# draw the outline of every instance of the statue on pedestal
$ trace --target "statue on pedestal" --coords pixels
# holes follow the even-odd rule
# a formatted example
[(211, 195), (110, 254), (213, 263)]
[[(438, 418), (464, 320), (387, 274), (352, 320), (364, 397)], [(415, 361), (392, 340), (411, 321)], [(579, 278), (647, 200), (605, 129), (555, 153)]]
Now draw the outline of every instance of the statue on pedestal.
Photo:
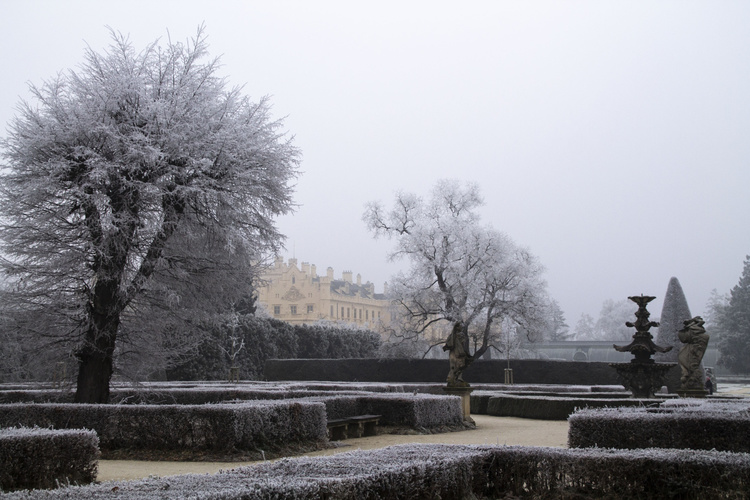
[(453, 327), (452, 331), (443, 347), (443, 351), (449, 351), (449, 358), (450, 368), (446, 383), (450, 387), (467, 387), (469, 384), (462, 379), (462, 371), (466, 368), (467, 364), (468, 355), (466, 347), (467, 340), (463, 330), (463, 324), (460, 322), (456, 322)]
[(704, 373), (700, 366), (703, 357), (707, 347), (709, 337), (704, 327), (705, 322), (699, 315), (689, 320), (684, 321), (684, 326), (678, 333), (679, 340), (684, 344), (678, 355), (678, 361), (682, 371), (680, 391), (705, 391), (704, 382)]

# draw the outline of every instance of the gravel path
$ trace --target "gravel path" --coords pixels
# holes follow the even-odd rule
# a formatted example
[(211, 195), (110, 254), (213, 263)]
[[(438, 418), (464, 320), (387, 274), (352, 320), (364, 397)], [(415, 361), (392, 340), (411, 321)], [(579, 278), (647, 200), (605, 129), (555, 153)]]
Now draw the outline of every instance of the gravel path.
[[(306, 456), (328, 455), (353, 450), (379, 448), (396, 444), (417, 443), (470, 444), (498, 444), (561, 447), (567, 447), (568, 421), (549, 421), (507, 417), (495, 417), (483, 415), (472, 415), (478, 429), (456, 432), (425, 435), (381, 435), (341, 441), (344, 446), (306, 454)], [(257, 462), (187, 462), (112, 460), (100, 460), (99, 467), (98, 481), (139, 479), (150, 476), (166, 476), (190, 473), (215, 473), (222, 469), (229, 469), (252, 464)]]

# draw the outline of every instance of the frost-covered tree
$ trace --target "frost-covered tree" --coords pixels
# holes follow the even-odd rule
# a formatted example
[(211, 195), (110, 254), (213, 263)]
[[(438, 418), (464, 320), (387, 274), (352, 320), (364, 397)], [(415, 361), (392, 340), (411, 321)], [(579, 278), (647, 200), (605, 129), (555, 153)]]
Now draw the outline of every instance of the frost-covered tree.
[(661, 362), (677, 362), (677, 358), (683, 344), (679, 339), (678, 333), (684, 326), (684, 321), (691, 319), (692, 317), (685, 295), (677, 277), (672, 277), (669, 282), (664, 298), (656, 340), (657, 345), (665, 347), (672, 346), (672, 350), (665, 353), (655, 353), (654, 360)]
[[(729, 294), (719, 294), (717, 290), (713, 289), (711, 292), (706, 304), (703, 315), (707, 331), (717, 334), (716, 325), (717, 320), (720, 316), (723, 308), (727, 306), (730, 297)], [(716, 340), (718, 341), (718, 336)]]
[(600, 340), (613, 340), (615, 341), (631, 339), (636, 330), (626, 326), (625, 323), (634, 321), (634, 315), (637, 309), (632, 302), (626, 299), (617, 302), (609, 298), (603, 302), (599, 317), (596, 323), (596, 327), (598, 334)]
[(744, 263), (742, 274), (738, 283), (730, 292), (728, 303), (717, 311), (715, 315), (715, 326), (718, 336), (718, 347), (720, 354), (719, 364), (725, 366), (735, 373), (750, 373), (750, 256), (746, 256)]
[(508, 236), (489, 227), (481, 225), (477, 211), (482, 202), (476, 185), (461, 186), (457, 182), (441, 181), (434, 187), (429, 201), (412, 194), (397, 194), (394, 206), (389, 211), (377, 203), (369, 203), (363, 218), (376, 237), (384, 235), (396, 239), (396, 249), (390, 254), (392, 259), (407, 258), (410, 263), (410, 270), (392, 278), (389, 290), (401, 316), (400, 330), (393, 335), (409, 338), (425, 336), (435, 345), (443, 344), (454, 325), (461, 324), (470, 362), (480, 357), (492, 346), (502, 352), (502, 325), (507, 322), (522, 326), (526, 332), (539, 332), (543, 326), (547, 300), (541, 265), (527, 249), (517, 246)]
[(592, 316), (586, 313), (582, 313), (574, 329), (574, 340), (594, 340), (598, 339), (595, 322)]
[(569, 331), (569, 327), (565, 320), (564, 314), (558, 303), (555, 299), (550, 299), (547, 306), (544, 329), (541, 336), (543, 340), (552, 341), (561, 341), (570, 340), (572, 335)]
[[(249, 263), (276, 249), (282, 238), (274, 224), (274, 217), (292, 210), (292, 180), (297, 174), (298, 152), (284, 136), (281, 123), (270, 118), (268, 100), (252, 101), (218, 75), (219, 60), (208, 58), (206, 37), (201, 27), (195, 38), (185, 43), (152, 44), (138, 52), (125, 37), (114, 33), (111, 47), (102, 54), (88, 48), (81, 68), (63, 73), (39, 86), (30, 86), (33, 102), (22, 103), (2, 145), (3, 164), (0, 173), (0, 196), (3, 267), (9, 278), (9, 292), (3, 297), (25, 321), (22, 326), (29, 335), (46, 336), (73, 344), (79, 365), (75, 400), (79, 402), (107, 402), (114, 354), (125, 334), (140, 335), (146, 343), (152, 331), (144, 314), (159, 310), (171, 313), (205, 293), (223, 296), (247, 292), (230, 279), (224, 286), (215, 276), (229, 277), (237, 266), (246, 270)], [(167, 347), (171, 338), (159, 337), (154, 341)]]

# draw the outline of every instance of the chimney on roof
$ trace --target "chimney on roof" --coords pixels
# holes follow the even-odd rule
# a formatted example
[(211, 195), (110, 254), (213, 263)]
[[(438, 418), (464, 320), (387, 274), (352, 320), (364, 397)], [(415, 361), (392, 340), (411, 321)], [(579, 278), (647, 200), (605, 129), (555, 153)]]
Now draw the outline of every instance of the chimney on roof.
[(352, 283), (352, 277), (353, 275), (352, 271), (345, 271), (342, 273), (342, 277), (343, 281), (350, 283)]
[(362, 282), (361, 284), (362, 279), (361, 278), (361, 274), (358, 273), (356, 279), (358, 287), (359, 286), (361, 286)]
[(327, 270), (327, 277), (332, 280), (334, 279), (334, 271), (332, 267), (328, 267)]
[(316, 265), (312, 264), (314, 265), (311, 265), (311, 269), (310, 274), (312, 278), (317, 278)]
[(388, 294), (388, 282), (384, 282), (383, 290), (383, 294), (386, 295)]
[(301, 269), (304, 274), (309, 275), (310, 267), (309, 263), (307, 262), (302, 262), (301, 265)]

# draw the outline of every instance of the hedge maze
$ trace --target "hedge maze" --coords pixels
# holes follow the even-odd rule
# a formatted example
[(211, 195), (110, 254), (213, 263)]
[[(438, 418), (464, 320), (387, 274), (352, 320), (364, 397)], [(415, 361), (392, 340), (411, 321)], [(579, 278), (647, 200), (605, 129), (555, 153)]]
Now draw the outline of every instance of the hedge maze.
[(442, 383), (354, 383), (304, 382), (202, 383), (158, 383), (112, 389), (112, 405), (75, 405), (66, 392), (18, 386), (0, 386), (0, 433), (0, 480), (1, 498), (206, 498), (219, 499), (290, 498), (565, 498), (750, 498), (750, 401), (714, 398), (703, 401), (670, 398), (659, 400), (634, 400), (620, 386), (477, 384), (471, 399), (472, 413), (570, 421), (569, 449), (534, 447), (440, 445), (407, 445), (321, 457), (290, 458), (208, 475), (190, 475), (93, 485), (100, 450), (105, 457), (122, 452), (177, 452), (188, 455), (270, 453), (293, 444), (298, 449), (328, 446), (328, 423), (363, 415), (377, 416), (379, 428), (393, 426), (438, 431), (463, 427), (460, 398), (442, 395)]

